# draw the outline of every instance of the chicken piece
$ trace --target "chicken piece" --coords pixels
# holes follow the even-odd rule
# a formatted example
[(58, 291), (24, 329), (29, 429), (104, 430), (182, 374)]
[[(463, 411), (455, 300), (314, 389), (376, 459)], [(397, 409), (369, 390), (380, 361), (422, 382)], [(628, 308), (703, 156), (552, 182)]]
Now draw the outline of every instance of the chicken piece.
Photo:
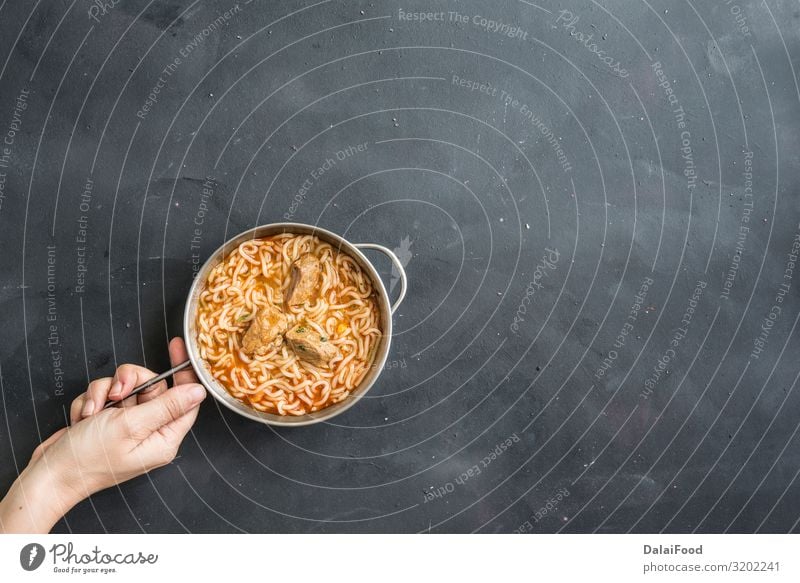
[(321, 272), (321, 267), (319, 259), (311, 254), (305, 254), (292, 263), (291, 267), (290, 282), (285, 298), (285, 300), (289, 306), (294, 306), (301, 305), (315, 296), (318, 290), (319, 281)]
[(322, 336), (309, 326), (301, 323), (286, 332), (285, 337), (289, 345), (299, 358), (316, 366), (328, 366), (331, 360), (340, 354), (336, 346), (333, 345), (326, 336)]
[(287, 318), (281, 311), (269, 305), (259, 309), (255, 316), (251, 321), (250, 325), (243, 338), (242, 345), (244, 352), (252, 356), (265, 354), (275, 347), (279, 347), (282, 341), (282, 336), (288, 326)]

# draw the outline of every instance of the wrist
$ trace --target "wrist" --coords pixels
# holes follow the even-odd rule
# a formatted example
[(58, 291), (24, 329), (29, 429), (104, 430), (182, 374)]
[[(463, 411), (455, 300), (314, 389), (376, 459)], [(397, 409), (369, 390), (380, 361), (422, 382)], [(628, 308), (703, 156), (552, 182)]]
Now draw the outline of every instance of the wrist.
[(58, 512), (60, 517), (67, 512), (78, 503), (94, 492), (86, 491), (74, 478), (74, 473), (67, 468), (67, 460), (53, 459), (52, 455), (48, 457), (46, 452), (41, 458), (30, 464), (23, 474), (30, 469), (31, 478), (25, 477), (34, 484), (35, 494), (48, 507)]
[(67, 476), (53, 463), (47, 464), (43, 458), (39, 458), (26, 467), (14, 483), (3, 501), (2, 516), (4, 529), (8, 532), (21, 532), (44, 533), (49, 532), (58, 520), (83, 498), (66, 480)]

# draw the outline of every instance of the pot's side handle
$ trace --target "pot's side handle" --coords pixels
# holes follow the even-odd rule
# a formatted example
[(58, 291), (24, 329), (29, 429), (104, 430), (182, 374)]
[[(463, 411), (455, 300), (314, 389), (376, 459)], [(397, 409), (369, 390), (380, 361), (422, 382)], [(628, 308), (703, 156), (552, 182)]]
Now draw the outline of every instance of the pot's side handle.
[(399, 275), (400, 282), (401, 286), (399, 295), (390, 308), (393, 314), (402, 302), (406, 294), (407, 288), (407, 276), (403, 265), (395, 253), (382, 245), (370, 243), (361, 243), (353, 245), (360, 249), (372, 249), (380, 252), (386, 255), (392, 262)]

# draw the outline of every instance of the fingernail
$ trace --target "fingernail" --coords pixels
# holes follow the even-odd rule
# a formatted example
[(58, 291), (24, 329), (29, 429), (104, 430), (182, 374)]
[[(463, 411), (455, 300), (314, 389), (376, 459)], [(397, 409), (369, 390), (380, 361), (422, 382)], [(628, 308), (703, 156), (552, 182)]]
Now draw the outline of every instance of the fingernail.
[(115, 381), (112, 385), (109, 393), (109, 397), (113, 398), (118, 396), (121, 394), (122, 390), (122, 386), (121, 382), (117, 381)]
[(193, 401), (199, 401), (203, 400), (206, 394), (205, 388), (201, 385), (197, 384), (190, 385), (189, 395)]
[(94, 402), (91, 400), (87, 400), (84, 405), (82, 409), (82, 415), (83, 417), (87, 417), (91, 415), (93, 413), (94, 409)]

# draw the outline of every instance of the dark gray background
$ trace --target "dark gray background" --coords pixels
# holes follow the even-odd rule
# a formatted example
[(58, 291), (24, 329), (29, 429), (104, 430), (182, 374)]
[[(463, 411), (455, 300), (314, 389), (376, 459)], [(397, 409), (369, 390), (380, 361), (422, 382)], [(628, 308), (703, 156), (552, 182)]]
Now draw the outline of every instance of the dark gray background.
[[(783, 279), (798, 226), (798, 165), (800, 8), (793, 2), (606, 1), (540, 2), (268, 2), (126, 0), (99, 10), (89, 1), (2, 1), (0, 8), (0, 131), (15, 130), (0, 211), (1, 359), (0, 491), (9, 486), (37, 443), (65, 423), (65, 411), (90, 378), (109, 375), (124, 361), (165, 369), (167, 340), (181, 331), (181, 310), (192, 275), (192, 253), (203, 259), (226, 238), (258, 224), (281, 221), (309, 173), (349, 145), (366, 144), (366, 150), (337, 162), (316, 179), (292, 215), (296, 221), (318, 224), (357, 242), (379, 242), (405, 255), (411, 290), (396, 316), (391, 363), (367, 398), (331, 423), (293, 430), (274, 429), (239, 418), (208, 400), (174, 464), (82, 502), (56, 528), (63, 532), (377, 531), (702, 532), (797, 531), (799, 516), (797, 278)], [(604, 376), (598, 375), (646, 277), (653, 280), (633, 328)], [(686, 333), (661, 371), (656, 371), (688, 308), (698, 281), (705, 283)], [(136, 117), (166, 66), (195, 44), (169, 76), (148, 114)], [(79, 219), (86, 216), (86, 287), (78, 291)], [(444, 11), (444, 21), (402, 21), (398, 9)], [(751, 353), (773, 305), (780, 307), (760, 356)], [(483, 25), (482, 17), (520, 28), (514, 39)], [(658, 63), (679, 103), (670, 106), (654, 65)], [(498, 90), (472, 91), (453, 82), (454, 75)], [(558, 250), (558, 263), (536, 270), (546, 248)], [(201, 213), (203, 181), (215, 181), (207, 212)], [(58, 390), (52, 350), (62, 357), (64, 390)], [(488, 463), (480, 461), (510, 436), (513, 444)], [(27, 109), (14, 118), (15, 98), (28, 90)], [(94, 181), (88, 209), (80, 209), (86, 179)], [(621, 63), (616, 75), (592, 50)], [(375, 263), (391, 284), (390, 264), (375, 256)], [(730, 266), (737, 266), (728, 297), (723, 293)], [(192, 250), (192, 235), (202, 214), (198, 249)], [(790, 284), (781, 304), (775, 299), (782, 282)], [(683, 107), (685, 128), (678, 128), (677, 107)], [(519, 101), (505, 106), (501, 90)], [(48, 293), (48, 245), (53, 263)], [(649, 395), (644, 382), (658, 377)]]

